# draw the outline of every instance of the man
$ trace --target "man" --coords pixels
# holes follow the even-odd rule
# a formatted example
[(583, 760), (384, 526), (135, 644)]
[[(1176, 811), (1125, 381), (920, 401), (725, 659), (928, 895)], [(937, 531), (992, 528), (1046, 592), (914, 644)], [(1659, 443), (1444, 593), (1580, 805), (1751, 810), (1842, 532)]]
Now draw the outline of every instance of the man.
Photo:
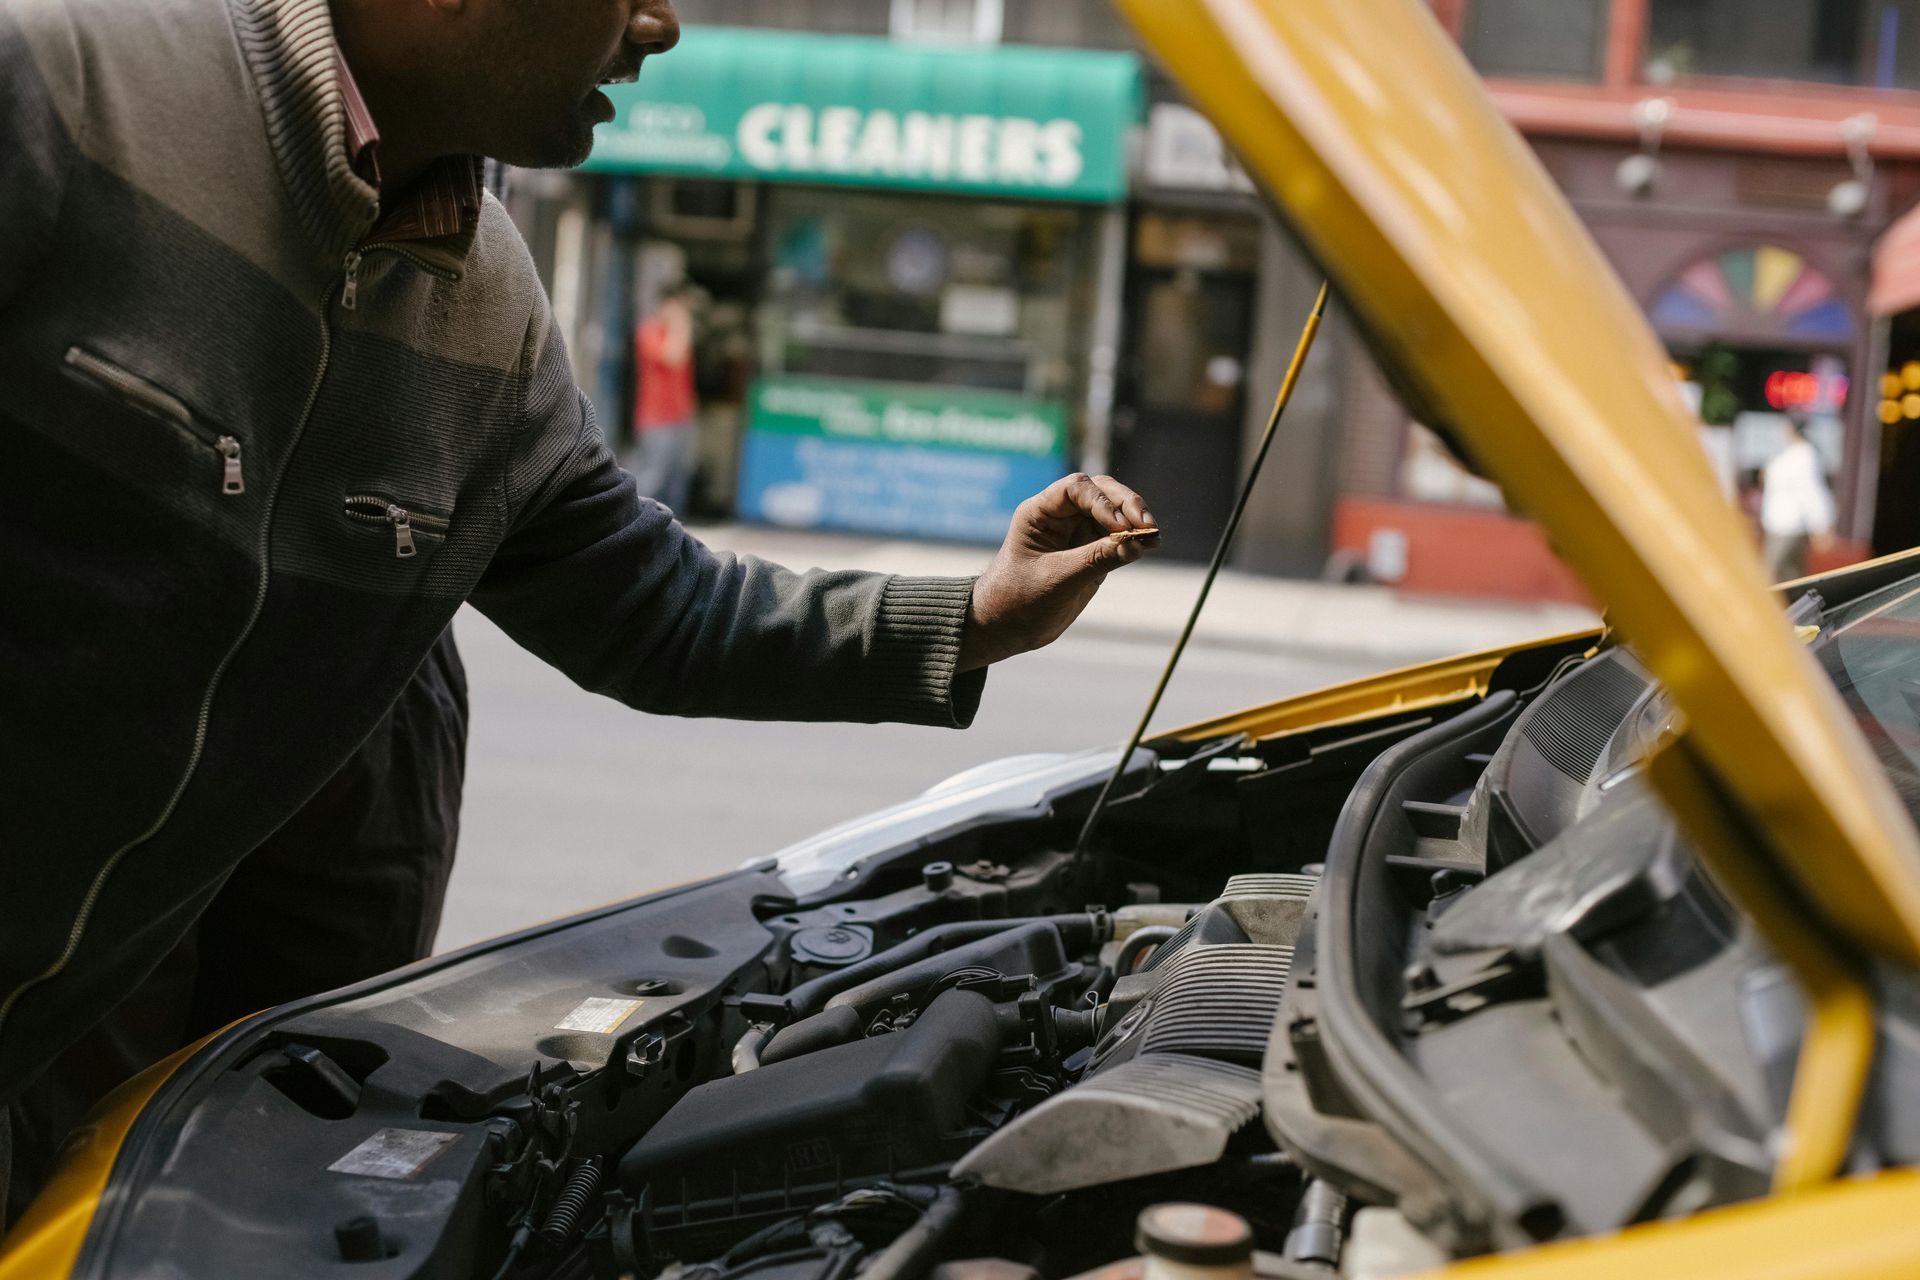
[(636, 397), (634, 419), (634, 453), (631, 468), (640, 491), (676, 512), (685, 515), (699, 438), (694, 373), (693, 320), (689, 286), (681, 282), (665, 291), (654, 314), (637, 326), (635, 336)]
[(1822, 549), (1830, 542), (1835, 521), (1834, 503), (1817, 450), (1806, 436), (1803, 415), (1788, 415), (1790, 431), (1787, 444), (1763, 470), (1760, 517), (1765, 540), (1765, 555), (1771, 582), (1791, 581), (1807, 574), (1811, 550)]
[(633, 76), (679, 34), (665, 0), (0, 0), (0, 496), (0, 1029), (0, 1104), (7, 1104), (167, 955), (245, 858), (317, 792), (381, 720), (465, 599), (585, 687), (657, 713), (967, 724), (992, 661), (1050, 642), (1078, 615), (1106, 572), (1142, 553), (1104, 534), (1152, 524), (1139, 497), (1108, 478), (1068, 477), (1022, 506), (994, 563), (976, 580), (809, 573), (709, 553), (619, 471), (571, 374), (530, 259), (500, 206), (479, 196), (474, 155), (532, 167), (578, 163), (611, 107), (597, 85)]

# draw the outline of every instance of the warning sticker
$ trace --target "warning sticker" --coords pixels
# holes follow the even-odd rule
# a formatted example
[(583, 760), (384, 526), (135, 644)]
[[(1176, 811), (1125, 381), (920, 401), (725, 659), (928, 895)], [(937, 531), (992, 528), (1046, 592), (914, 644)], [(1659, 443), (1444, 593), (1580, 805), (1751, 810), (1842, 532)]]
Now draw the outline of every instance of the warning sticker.
[(626, 999), (603, 997), (590, 997), (583, 1000), (556, 1026), (555, 1030), (612, 1034), (637, 1010), (646, 1002), (641, 999)]
[(458, 1138), (458, 1133), (382, 1128), (326, 1168), (331, 1171), (360, 1176), (406, 1180), (416, 1174)]

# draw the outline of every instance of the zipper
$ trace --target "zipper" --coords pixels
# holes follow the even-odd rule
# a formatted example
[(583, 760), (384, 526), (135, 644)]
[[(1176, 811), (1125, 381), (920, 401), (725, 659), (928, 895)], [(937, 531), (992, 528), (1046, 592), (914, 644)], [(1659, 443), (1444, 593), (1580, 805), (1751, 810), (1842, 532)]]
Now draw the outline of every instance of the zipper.
[(235, 436), (215, 432), (202, 425), (183, 401), (144, 379), (76, 345), (69, 347), (63, 359), (66, 366), (81, 378), (113, 394), (131, 407), (163, 422), (189, 437), (195, 444), (213, 449), (221, 458), (221, 494), (231, 496), (245, 493), (241, 443)]
[(413, 531), (444, 539), (451, 526), (446, 518), (413, 510), (374, 495), (350, 495), (345, 500), (344, 514), (355, 520), (388, 524), (394, 532), (396, 558), (410, 558), (418, 553)]
[(390, 252), (408, 261), (421, 270), (440, 279), (454, 281), (460, 278), (459, 273), (436, 264), (395, 242), (378, 242), (350, 250), (343, 261), (344, 279), (340, 300), (342, 308), (349, 311), (356, 310), (360, 268), (367, 255), (376, 252)]
[(228, 495), (244, 494), (245, 486), (241, 460), (241, 446), (237, 439), (228, 435), (221, 435), (215, 443), (223, 459), (223, 470), (222, 493)]
[[(42, 973), (24, 982), (0, 1000), (0, 1036), (4, 1035), (7, 1019), (20, 997), (32, 988), (59, 976), (69, 965), (83, 939), (93, 911), (108, 878), (127, 854), (155, 837), (169, 821), (199, 765), (206, 741), (213, 702), (225, 673), (253, 631), (264, 609), (270, 582), (271, 527), (284, 467), (272, 484), (266, 498), (255, 545), (261, 566), (248, 619), (214, 670), (200, 704), (189, 761), (161, 813), (145, 831), (115, 851), (95, 875), (71, 923), (68, 938), (59, 956)], [(333, 294), (322, 300), (321, 350), (318, 365), (287, 450), (290, 457), (311, 419), (330, 362), (332, 349), (331, 322), (325, 315)]]

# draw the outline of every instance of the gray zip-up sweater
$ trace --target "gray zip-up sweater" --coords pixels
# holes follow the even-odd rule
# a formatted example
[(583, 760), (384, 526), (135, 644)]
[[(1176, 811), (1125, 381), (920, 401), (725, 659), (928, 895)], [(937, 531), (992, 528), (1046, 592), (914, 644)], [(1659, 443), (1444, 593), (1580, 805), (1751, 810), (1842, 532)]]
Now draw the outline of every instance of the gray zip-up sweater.
[(810, 573), (709, 553), (619, 472), (573, 379), (528, 254), (503, 210), (489, 198), (475, 230), (446, 240), (366, 247), (376, 194), (349, 171), (327, 0), (0, 0), (0, 1103), (135, 984), (242, 859), (337, 768), (384, 710), (464, 599), (583, 686), (655, 713), (966, 724), (983, 678), (954, 676), (970, 581)]

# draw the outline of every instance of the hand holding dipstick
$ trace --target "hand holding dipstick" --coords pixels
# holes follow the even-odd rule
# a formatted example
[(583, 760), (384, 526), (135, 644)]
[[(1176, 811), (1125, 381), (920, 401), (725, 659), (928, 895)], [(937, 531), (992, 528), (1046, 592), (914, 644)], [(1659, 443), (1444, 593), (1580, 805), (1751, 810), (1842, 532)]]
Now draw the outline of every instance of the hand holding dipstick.
[(1141, 495), (1111, 476), (1077, 473), (1063, 477), (1018, 506), (997, 556), (975, 583), (956, 668), (961, 673), (1050, 643), (1079, 615), (1108, 573), (1147, 555), (1160, 529)]

